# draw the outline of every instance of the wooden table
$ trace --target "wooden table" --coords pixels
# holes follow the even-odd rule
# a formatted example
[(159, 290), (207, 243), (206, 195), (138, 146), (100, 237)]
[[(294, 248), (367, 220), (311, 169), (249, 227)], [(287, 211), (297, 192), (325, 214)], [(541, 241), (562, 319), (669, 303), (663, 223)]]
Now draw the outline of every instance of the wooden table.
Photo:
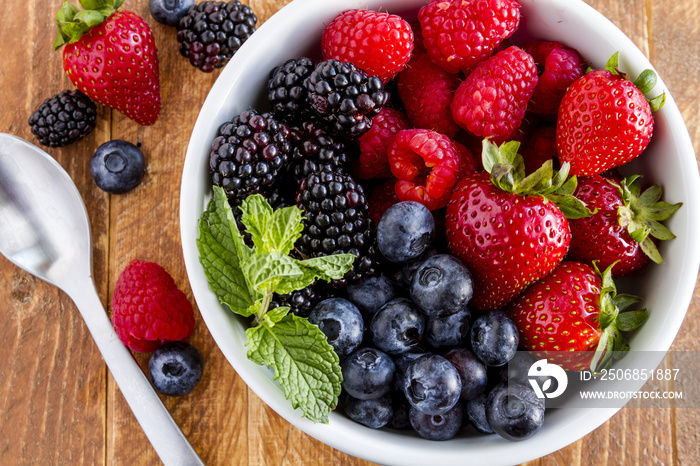
[[(124, 401), (72, 302), (61, 292), (18, 269), (0, 257), (0, 464), (158, 465), (159, 460)], [(155, 261), (165, 267), (193, 302), (181, 252), (178, 213), (180, 179), (187, 143), (199, 109), (219, 73), (205, 74), (191, 67), (179, 54), (174, 30), (151, 19), (147, 0), (128, 0), (125, 7), (141, 14), (152, 26), (159, 52), (163, 106), (159, 121), (151, 127), (141, 127), (117, 112), (98, 105), (98, 126), (85, 140), (62, 149), (48, 149), (77, 183), (90, 214), (94, 244), (94, 277), (104, 304), (108, 304), (118, 275), (132, 259)], [(201, 384), (189, 396), (163, 399), (176, 421), (207, 464), (367, 464), (316, 441), (282, 419), (249, 390), (224, 358), (197, 313), (198, 324), (191, 342), (205, 354), (206, 368)], [(62, 70), (61, 54), (52, 52), (55, 11), (61, 3), (38, 0), (6, 0), (3, 5), (4, 21), (0, 31), (2, 63), (0, 67), (0, 131), (15, 134), (36, 143), (27, 124), (28, 117), (44, 99), (72, 86)], [(684, 117), (698, 150), (700, 138), (700, 6), (696, 0), (585, 0), (619, 26), (659, 68)], [(700, 455), (697, 426), (700, 418), (696, 410), (624, 409), (584, 439), (531, 464), (695, 464)], [(114, 138), (141, 144), (149, 167), (144, 183), (128, 195), (107, 195), (94, 185), (88, 163), (97, 146)], [(673, 347), (677, 350), (700, 350), (700, 287)], [(285, 4), (287, 0), (250, 0), (262, 23)], [(143, 368), (148, 356), (136, 355)]]

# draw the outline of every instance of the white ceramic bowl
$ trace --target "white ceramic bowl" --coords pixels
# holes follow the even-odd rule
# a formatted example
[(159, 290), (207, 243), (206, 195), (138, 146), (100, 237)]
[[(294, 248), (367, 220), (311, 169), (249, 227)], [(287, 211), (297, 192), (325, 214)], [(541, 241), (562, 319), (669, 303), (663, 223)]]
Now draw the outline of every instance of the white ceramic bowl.
[[(200, 311), (213, 337), (236, 371), (264, 402), (294, 425), (328, 445), (357, 457), (383, 464), (513, 464), (538, 458), (576, 441), (609, 419), (618, 409), (560, 409), (548, 412), (544, 427), (538, 434), (524, 442), (512, 443), (495, 436), (470, 436), (465, 434), (447, 442), (421, 440), (416, 434), (369, 429), (333, 412), (328, 425), (312, 423), (293, 410), (268, 370), (249, 361), (244, 347), (245, 322), (223, 309), (209, 287), (199, 262), (196, 245), (197, 223), (211, 192), (208, 170), (209, 147), (219, 125), (249, 107), (266, 109), (264, 88), (269, 70), (289, 58), (304, 56), (318, 57), (321, 31), (338, 13), (351, 8), (379, 9), (413, 18), (426, 0), (295, 0), (263, 24), (227, 65), (209, 93), (192, 133), (183, 172), (180, 205), (181, 234), (185, 261), (192, 289)], [(700, 182), (694, 151), (682, 118), (672, 96), (667, 92), (666, 104), (656, 115), (655, 135), (646, 153), (632, 163), (631, 170), (644, 173), (647, 179), (662, 184), (668, 202), (684, 201), (684, 206), (666, 223), (678, 237), (660, 248), (666, 264), (651, 266), (633, 285), (644, 298), (650, 313), (648, 322), (632, 336), (631, 345), (634, 350), (667, 351), (682, 322), (692, 295), (700, 261), (700, 244), (692, 233), (700, 231), (699, 192)], [(601, 68), (615, 51), (621, 51), (621, 68), (634, 77), (651, 65), (640, 50), (615, 26), (596, 11), (579, 0), (521, 0), (523, 19), (514, 41), (536, 38), (560, 41), (577, 49), (594, 67)], [(617, 367), (626, 368), (636, 358), (624, 358)], [(660, 79), (653, 95), (667, 89)]]

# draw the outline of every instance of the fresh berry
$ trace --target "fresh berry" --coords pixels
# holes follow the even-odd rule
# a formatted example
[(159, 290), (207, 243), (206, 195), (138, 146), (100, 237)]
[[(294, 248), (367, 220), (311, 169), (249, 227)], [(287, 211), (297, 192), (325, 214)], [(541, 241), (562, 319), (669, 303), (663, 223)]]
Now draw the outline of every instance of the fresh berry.
[(451, 73), (470, 69), (491, 55), (495, 48), (505, 39), (514, 33), (520, 22), (520, 4), (514, 0), (490, 0), (486, 1), (466, 0), (431, 0), (428, 4), (422, 7), (418, 14), (421, 27), (424, 46), (434, 63)]
[(288, 177), (293, 185), (298, 188), (301, 182), (311, 173), (323, 171), (333, 171), (341, 174), (346, 171), (349, 159), (349, 153), (350, 149), (344, 141), (328, 133), (319, 121), (306, 121), (300, 125), (291, 127), (292, 150), (291, 159), (287, 169)]
[(418, 53), (413, 56), (406, 69), (399, 74), (397, 87), (398, 93), (405, 108), (407, 116), (413, 127), (433, 130), (453, 138), (459, 129), (453, 119), (450, 107), (454, 93), (460, 82), (458, 75), (447, 72), (432, 62), (426, 53)]
[(537, 397), (533, 389), (528, 386), (516, 384), (501, 384), (490, 391), (486, 404), (486, 414), (489, 426), (500, 436), (511, 441), (518, 441), (526, 439), (532, 436), (540, 430), (543, 424), (545, 411), (544, 400)]
[(405, 287), (410, 295), (410, 289), (415, 273), (423, 262), (429, 258), (440, 253), (435, 247), (429, 247), (421, 256), (416, 259), (407, 262), (397, 274), (396, 278), (399, 283)]
[(397, 298), (387, 303), (378, 310), (373, 316), (369, 326), (369, 335), (374, 346), (390, 355), (394, 355), (406, 352), (416, 348), (421, 340), (425, 327), (425, 319), (416, 306), (409, 300), (405, 298)]
[(341, 363), (343, 378), (342, 386), (346, 393), (355, 398), (365, 400), (376, 399), (390, 392), (396, 366), (390, 356), (380, 350), (365, 347), (354, 352)]
[(392, 406), (393, 412), (392, 417), (386, 426), (393, 429), (402, 430), (410, 429), (411, 427), (409, 416), (410, 406), (405, 397), (401, 392), (392, 392)]
[(594, 371), (609, 364), (613, 356), (620, 357), (629, 347), (620, 331), (634, 330), (646, 320), (647, 310), (622, 312), (640, 299), (623, 293), (618, 295), (610, 274), (610, 267), (601, 273), (585, 264), (572, 261), (564, 261), (548, 275), (534, 283), (508, 306), (507, 311), (518, 328), (521, 348), (534, 352), (549, 352), (547, 358), (561, 365), (568, 370), (578, 371), (590, 369)]
[[(618, 68), (618, 54), (616, 53), (608, 62), (605, 70), (597, 70), (589, 72), (570, 85), (561, 102), (558, 115), (556, 137), (560, 161), (571, 163), (571, 174), (586, 176), (601, 173), (611, 168), (623, 165), (641, 154), (647, 146), (652, 136), (654, 125), (652, 106), (645, 96), (656, 84), (656, 74), (650, 70), (643, 71), (633, 84)], [(651, 100), (654, 110), (659, 109), (665, 100), (665, 93)]]
[[(325, 283), (321, 281), (317, 281), (300, 290), (296, 290), (286, 294), (280, 295), (274, 294), (270, 303), (270, 309), (282, 306), (286, 306), (290, 308), (290, 312), (301, 317), (308, 317), (313, 308), (325, 298), (327, 293)], [(273, 210), (277, 208), (271, 203)]]
[(310, 109), (306, 99), (306, 90), (303, 83), (315, 66), (311, 59), (306, 57), (288, 60), (271, 70), (267, 88), (269, 101), (274, 115), (279, 118), (288, 121), (306, 121), (310, 115)]
[(370, 277), (361, 281), (350, 284), (347, 288), (348, 299), (366, 316), (371, 317), (383, 306), (390, 301), (397, 297), (397, 290), (393, 281), (384, 275), (376, 277)]
[(380, 78), (374, 76), (370, 76), (352, 63), (330, 59), (317, 64), (314, 69), (304, 82), (307, 92), (307, 100), (317, 117), (324, 121), (331, 131), (354, 138), (360, 137), (372, 127), (372, 117), (378, 114), (383, 106), (387, 103), (389, 97)]
[(78, 90), (64, 90), (58, 94), (46, 99), (29, 118), (28, 122), (32, 132), (43, 145), (50, 147), (62, 147), (78, 141), (93, 131), (96, 123), (96, 105), (86, 96)]
[(525, 167), (525, 172), (529, 174), (534, 172), (544, 164), (547, 160), (552, 160), (554, 164), (558, 162), (556, 144), (556, 127), (552, 125), (544, 124), (535, 128), (526, 140), (523, 146), (523, 156)]
[(522, 49), (531, 55), (537, 65), (539, 78), (530, 103), (527, 109), (536, 114), (556, 118), (561, 100), (568, 87), (577, 79), (584, 74), (586, 66), (580, 54), (575, 50), (565, 46), (559, 42), (549, 42), (534, 40), (523, 45)]
[(456, 123), (466, 130), (479, 137), (490, 137), (499, 142), (508, 141), (514, 136), (524, 118), (528, 103), (538, 81), (537, 70), (534, 60), (531, 56), (516, 46), (512, 46), (491, 57), (477, 66), (457, 88), (451, 105), (452, 115)]
[(462, 384), (461, 399), (467, 401), (471, 400), (485, 393), (488, 385), (487, 367), (473, 352), (464, 347), (455, 347), (447, 352), (444, 357), (456, 368), (460, 376)]
[(364, 9), (355, 9), (345, 11), (339, 15), (327, 26), (322, 35), (321, 47), (324, 60), (333, 59), (344, 62), (351, 62), (369, 74), (377, 76), (385, 83), (394, 78), (406, 65), (410, 59), (413, 48), (413, 32), (408, 22), (396, 15)]
[(93, 100), (121, 112), (141, 125), (151, 125), (157, 120), (160, 109), (160, 93), (158, 59), (154, 37), (148, 24), (138, 15), (130, 11), (116, 11), (113, 0), (107, 0), (102, 8), (83, 12), (66, 1), (57, 14), (59, 30), (54, 46), (54, 50), (65, 45), (63, 52), (63, 68), (74, 85)]
[(203, 368), (203, 357), (197, 349), (188, 343), (178, 341), (167, 343), (154, 351), (148, 362), (148, 371), (151, 381), (156, 389), (161, 393), (168, 396), (181, 396), (192, 392), (201, 380)]
[(448, 137), (434, 131), (422, 129), (400, 130), (391, 141), (388, 150), (388, 158), (392, 173), (398, 180), (396, 184), (396, 195), (403, 201), (416, 201), (422, 203), (431, 210), (436, 210), (445, 206), (459, 177), (462, 173), (462, 159), (468, 157), (468, 149), (453, 141)]
[(496, 310), (481, 315), (472, 323), (471, 332), (471, 346), (474, 353), (482, 362), (488, 366), (497, 367), (505, 365), (513, 358), (517, 351), (519, 342), (519, 337), (518, 328), (513, 321), (507, 314), (500, 310)]
[(469, 340), (469, 329), (470, 311), (466, 308), (455, 313), (445, 316), (428, 316), (426, 320), (426, 327), (423, 337), (424, 341), (432, 348), (436, 350), (447, 349), (467, 344)]
[(290, 129), (286, 124), (280, 123), (269, 113), (260, 114), (253, 108), (238, 115), (220, 126), (212, 143), (209, 158), (209, 169), (213, 184), (224, 189), (230, 201), (240, 202), (251, 194), (265, 194), (271, 191), (274, 183), (280, 176), (288, 161), (291, 150)]
[(150, 0), (149, 5), (151, 16), (157, 21), (168, 26), (177, 27), (180, 19), (186, 15), (189, 8), (195, 4), (195, 0)]
[(411, 406), (424, 414), (435, 415), (445, 414), (458, 403), (461, 392), (461, 380), (457, 371), (453, 365), (442, 356), (431, 354), (418, 358), (407, 367), (404, 377), (404, 393)]
[(378, 398), (372, 399), (358, 399), (346, 394), (342, 398), (342, 407), (346, 415), (354, 421), (374, 429), (378, 429), (388, 424), (394, 415), (393, 400), (391, 394), (386, 394)]
[(435, 233), (435, 221), (431, 212), (426, 206), (418, 202), (410, 201), (404, 201), (393, 205), (387, 209), (377, 226), (377, 246), (384, 257), (393, 262), (404, 263), (420, 257), (430, 245)]
[(204, 72), (210, 72), (217, 68), (223, 67), (253, 33), (256, 27), (257, 17), (250, 7), (242, 4), (237, 0), (226, 2), (204, 1), (189, 9), (178, 24), (177, 40), (180, 44), (180, 54), (189, 59), (190, 63)]
[(642, 192), (638, 175), (632, 175), (617, 183), (598, 175), (580, 178), (574, 195), (597, 211), (590, 217), (570, 220), (572, 236), (568, 259), (591, 264), (596, 260), (599, 269), (605, 269), (614, 264), (611, 276), (616, 277), (627, 275), (643, 267), (650, 258), (657, 263), (664, 263), (654, 242), (658, 240), (666, 240), (676, 237), (660, 221), (668, 219), (683, 203), (672, 204), (659, 201), (662, 191), (660, 185), (655, 185)]
[(427, 316), (446, 316), (464, 310), (471, 299), (474, 291), (472, 276), (469, 270), (460, 260), (453, 256), (445, 254), (437, 254), (428, 258), (419, 266), (414, 275), (410, 289), (411, 298)]
[(411, 425), (416, 432), (423, 438), (430, 440), (442, 441), (452, 439), (462, 427), (463, 415), (463, 407), (462, 403), (456, 403), (451, 409), (442, 414), (434, 415), (426, 414), (421, 412), (417, 409), (412, 407), (409, 412), (409, 417)]
[(112, 321), (116, 334), (126, 346), (137, 352), (148, 352), (153, 351), (168, 341), (178, 341), (186, 339), (192, 334), (194, 327), (194, 315), (192, 306), (184, 293), (178, 289), (172, 277), (159, 264), (134, 259), (121, 273), (117, 281), (111, 303)]
[(471, 425), (479, 432), (486, 434), (493, 434), (494, 432), (489, 425), (486, 415), (486, 403), (488, 398), (488, 394), (482, 394), (475, 398), (470, 400), (465, 403), (465, 415), (468, 419)]
[(328, 342), (341, 360), (348, 356), (360, 346), (364, 335), (364, 320), (358, 308), (350, 302), (342, 298), (329, 298), (318, 303), (309, 315), (308, 321), (318, 326), (321, 331), (326, 335)]
[(396, 178), (390, 178), (372, 190), (372, 192), (368, 200), (369, 208), (369, 217), (377, 225), (388, 208), (397, 203), (400, 202), (395, 190)]
[(128, 142), (121, 140), (113, 140), (100, 145), (91, 159), (91, 172), (96, 185), (105, 192), (112, 194), (123, 194), (130, 191), (140, 184), (146, 172), (146, 166), (144, 156), (140, 148)]
[(372, 120), (373, 121), (371, 129), (359, 138), (360, 156), (353, 166), (353, 172), (359, 179), (387, 178), (392, 176), (387, 153), (390, 141), (395, 134), (402, 130), (411, 128), (411, 124), (403, 113), (385, 106)]

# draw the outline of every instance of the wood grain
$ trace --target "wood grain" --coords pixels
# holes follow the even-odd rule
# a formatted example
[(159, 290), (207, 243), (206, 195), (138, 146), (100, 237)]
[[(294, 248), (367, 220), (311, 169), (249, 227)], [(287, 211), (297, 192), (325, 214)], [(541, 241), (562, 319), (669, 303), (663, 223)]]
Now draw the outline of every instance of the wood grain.
[[(74, 305), (63, 293), (25, 273), (0, 256), (0, 424), (0, 464), (40, 465), (151, 465), (160, 463), (112, 380)], [(193, 302), (181, 253), (179, 226), (179, 188), (187, 142), (199, 109), (219, 73), (205, 74), (193, 68), (179, 54), (174, 30), (150, 19), (147, 0), (129, 0), (126, 7), (141, 14), (151, 24), (159, 51), (163, 107), (160, 119), (151, 127), (140, 127), (120, 114), (99, 105), (98, 128), (84, 140), (64, 149), (48, 150), (71, 175), (85, 201), (91, 220), (95, 279), (103, 304), (107, 305), (120, 271), (133, 259), (156, 261), (165, 267)], [(328, 447), (295, 428), (264, 404), (240, 379), (218, 349), (197, 311), (198, 324), (191, 342), (205, 354), (206, 364), (202, 382), (192, 394), (179, 398), (163, 398), (166, 405), (206, 464), (292, 465), (307, 464), (364, 465), (368, 463)], [(586, 0), (618, 25), (660, 70), (685, 119), (697, 153), (700, 148), (700, 41), (700, 6), (696, 0)], [(6, 0), (4, 9), (6, 17), (0, 32), (2, 66), (0, 70), (0, 130), (34, 141), (26, 121), (31, 112), (46, 98), (72, 86), (62, 70), (60, 53), (50, 51), (55, 32), (54, 15), (60, 3), (35, 0)], [(528, 465), (696, 464), (700, 454), (697, 410), (677, 409), (626, 408), (584, 438)], [(89, 171), (89, 160), (98, 145), (112, 139), (123, 139), (142, 146), (149, 167), (145, 180), (135, 191), (123, 196), (108, 196), (95, 186)], [(696, 336), (700, 330), (700, 291), (698, 287), (673, 349), (700, 350)], [(285, 0), (249, 0), (262, 23), (289, 1)], [(146, 355), (136, 356), (145, 369)]]

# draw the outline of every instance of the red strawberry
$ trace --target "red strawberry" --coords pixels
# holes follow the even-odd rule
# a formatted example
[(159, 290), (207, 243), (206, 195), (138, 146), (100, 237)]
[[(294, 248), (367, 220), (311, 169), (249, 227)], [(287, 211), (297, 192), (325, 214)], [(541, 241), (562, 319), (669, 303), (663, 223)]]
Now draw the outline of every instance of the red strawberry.
[(570, 195), (575, 188), (575, 178), (566, 180), (568, 169), (566, 165), (554, 175), (551, 162), (545, 164), (533, 174), (525, 177), (522, 158), (517, 152), (519, 142), (505, 143), (499, 147), (484, 139), (483, 164), (487, 172), (480, 172), (466, 177), (456, 186), (447, 206), (446, 215), (446, 235), (450, 252), (463, 261), (471, 271), (475, 282), (471, 305), (480, 310), (498, 309), (515, 297), (530, 284), (549, 273), (564, 257), (569, 247), (570, 237), (569, 225), (566, 216), (573, 217), (591, 214), (584, 204)]
[[(158, 60), (154, 37), (147, 23), (135, 13), (128, 11), (116, 11), (123, 1), (104, 0), (105, 6), (96, 10), (80, 10), (66, 1), (57, 16), (58, 35), (54, 44), (54, 50), (64, 45), (63, 66), (66, 73), (77, 88), (92, 99), (121, 112), (141, 125), (151, 125), (157, 120), (160, 109), (160, 94)], [(88, 4), (83, 0), (80, 4)]]
[(660, 185), (654, 185), (642, 193), (639, 181), (639, 175), (632, 175), (617, 183), (598, 175), (580, 178), (574, 195), (596, 211), (591, 217), (572, 220), (570, 225), (573, 236), (568, 258), (590, 264), (597, 260), (600, 268), (606, 269), (616, 263), (612, 268), (612, 277), (623, 276), (641, 268), (650, 258), (657, 263), (663, 262), (653, 239), (665, 240), (675, 238), (674, 234), (659, 222), (670, 217), (683, 203), (672, 204), (659, 202), (662, 192)]
[(590, 369), (595, 371), (607, 366), (614, 357), (619, 359), (630, 348), (620, 331), (628, 331), (639, 327), (647, 318), (647, 310), (621, 312), (641, 298), (617, 293), (608, 268), (602, 273), (586, 264), (570, 261), (564, 261), (545, 277), (537, 281), (511, 303), (506, 310), (519, 329), (520, 347), (559, 364), (566, 369), (576, 371)]
[(578, 175), (594, 175), (624, 164), (640, 155), (647, 146), (652, 136), (654, 125), (652, 111), (661, 107), (665, 100), (665, 93), (647, 102), (644, 94), (652, 90), (656, 82), (656, 74), (650, 70), (643, 71), (633, 84), (618, 68), (618, 52), (608, 62), (605, 70), (591, 71), (575, 81), (566, 92), (560, 104), (557, 123), (557, 147), (560, 160), (571, 164), (571, 173)]

